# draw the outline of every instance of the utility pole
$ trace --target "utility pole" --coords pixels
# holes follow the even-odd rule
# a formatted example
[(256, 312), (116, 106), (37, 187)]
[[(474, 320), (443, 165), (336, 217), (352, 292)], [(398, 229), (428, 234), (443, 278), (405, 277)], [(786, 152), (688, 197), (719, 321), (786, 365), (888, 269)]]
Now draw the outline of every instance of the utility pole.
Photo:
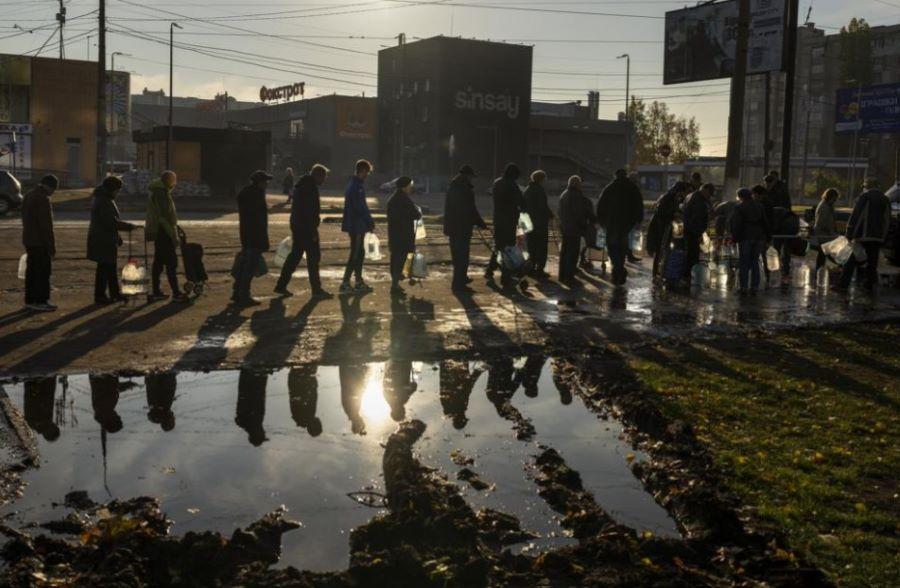
[(56, 15), (56, 19), (59, 23), (59, 58), (63, 60), (65, 56), (64, 47), (64, 37), (63, 30), (66, 20), (66, 9), (63, 4), (63, 0), (59, 0), (59, 11)]
[(770, 72), (765, 72), (765, 98), (764, 121), (764, 143), (763, 166), (762, 175), (765, 176), (769, 171), (771, 143), (770, 130), (771, 125), (770, 106), (771, 102), (770, 98), (771, 90), (771, 76)]
[(857, 102), (857, 118), (851, 148), (851, 158), (849, 176), (848, 199), (848, 203), (852, 203), (855, 195), (856, 179), (856, 162), (858, 155), (858, 146), (860, 129), (862, 124), (861, 117), (862, 87), (862, 80), (858, 81), (856, 100)]
[(106, 116), (106, 10), (106, 0), (99, 0), (98, 23), (99, 21), (98, 34), (97, 106), (97, 142), (96, 175), (98, 184), (104, 176), (106, 165), (106, 149), (107, 139)]
[[(630, 87), (630, 55), (626, 53), (617, 57), (617, 59), (626, 59), (626, 82), (625, 101), (624, 120), (626, 123), (630, 120), (629, 113)], [(626, 125), (624, 145), (625, 149), (624, 165), (628, 166), (629, 144), (629, 131)]]
[(734, 194), (740, 184), (741, 150), (743, 135), (743, 116), (745, 96), (748, 45), (750, 14), (750, 0), (738, 0), (739, 10), (736, 53), (735, 69), (732, 79), (731, 87), (725, 177), (725, 186), (726, 194)]
[(796, 61), (798, 30), (798, 20), (799, 0), (788, 0), (786, 7), (788, 11), (786, 34), (785, 93), (781, 158), (781, 179), (790, 187), (789, 175), (792, 143), (794, 96)]
[(171, 169), (172, 160), (171, 155), (173, 143), (173, 78), (174, 36), (174, 28), (183, 28), (175, 22), (170, 22), (170, 47), (169, 80), (168, 130), (167, 137), (166, 158), (165, 158), (167, 170)]
[(402, 176), (405, 172), (405, 122), (406, 104), (407, 83), (405, 63), (405, 46), (406, 40), (405, 33), (400, 33), (397, 37), (400, 50), (400, 110), (399, 133), (399, 172)]

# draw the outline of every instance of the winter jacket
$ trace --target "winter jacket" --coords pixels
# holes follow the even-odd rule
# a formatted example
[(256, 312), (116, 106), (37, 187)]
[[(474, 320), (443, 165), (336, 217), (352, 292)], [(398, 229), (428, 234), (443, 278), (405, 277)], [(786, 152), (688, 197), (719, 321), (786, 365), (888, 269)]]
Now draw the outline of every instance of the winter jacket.
[(847, 225), (846, 236), (849, 240), (858, 241), (882, 242), (886, 240), (890, 224), (891, 209), (889, 200), (885, 194), (879, 190), (872, 189), (865, 192), (860, 196), (855, 205)]
[(421, 212), (408, 195), (399, 189), (387, 200), (386, 211), (388, 227), (388, 243), (391, 251), (415, 251), (415, 221), (421, 218)]
[(543, 185), (531, 182), (524, 192), (525, 210), (529, 215), (535, 228), (542, 228), (546, 229), (553, 214), (549, 205), (547, 195)]
[(129, 230), (133, 225), (120, 220), (120, 214), (114, 199), (103, 187), (97, 187), (92, 194), (90, 223), (87, 238), (87, 259), (99, 263), (116, 263), (118, 248), (121, 242), (118, 230)]
[(834, 204), (823, 199), (816, 208), (815, 213), (815, 218), (813, 226), (813, 234), (809, 240), (812, 245), (821, 245), (832, 240), (838, 236), (834, 214)]
[(270, 247), (268, 231), (268, 210), (266, 202), (266, 190), (254, 184), (249, 184), (242, 189), (237, 196), (239, 217), (241, 245), (243, 249), (254, 249), (262, 251), (268, 251)]
[(709, 227), (709, 204), (704, 194), (699, 190), (692, 192), (686, 199), (683, 208), (683, 213), (684, 229), (686, 234), (698, 237)]
[(355, 175), (346, 188), (342, 221), (342, 231), (346, 233), (360, 235), (374, 230), (374, 222), (368, 207), (366, 200), (366, 194), (364, 182)]
[(50, 201), (50, 195), (43, 185), (39, 185), (26, 194), (21, 207), (22, 223), (23, 228), (22, 237), (23, 244), (26, 249), (33, 248), (47, 248), (51, 256), (56, 255), (52, 208)]
[(295, 240), (304, 240), (309, 239), (316, 235), (320, 222), (321, 207), (319, 187), (312, 175), (304, 174), (294, 186), (291, 205), (290, 224), (292, 234)]
[(736, 200), (729, 200), (718, 203), (714, 208), (715, 228), (715, 233), (717, 238), (725, 238), (729, 232), (730, 219), (738, 203)]
[(562, 234), (569, 236), (577, 236), (585, 234), (589, 226), (596, 221), (591, 201), (584, 195), (580, 189), (568, 188), (561, 195), (559, 201), (558, 215)]
[(791, 197), (787, 185), (783, 180), (778, 180), (768, 192), (769, 199), (771, 206), (784, 208), (788, 210), (792, 209)]
[(467, 176), (460, 174), (452, 179), (445, 197), (443, 232), (447, 237), (471, 235), (473, 226), (487, 228), (476, 206), (474, 188)]
[(660, 247), (666, 227), (671, 224), (677, 214), (680, 203), (674, 188), (672, 188), (665, 194), (658, 199), (655, 205), (655, 210), (647, 229), (647, 234), (646, 249), (648, 253), (655, 254)]
[(294, 187), (294, 174), (286, 174), (282, 181), (282, 190), (285, 195), (291, 194)]
[(763, 207), (757, 202), (751, 199), (738, 203), (731, 216), (730, 225), (731, 234), (736, 242), (753, 241), (766, 241), (770, 234), (768, 223)]
[(514, 179), (506, 176), (496, 179), (492, 187), (493, 207), (493, 218), (495, 241), (505, 244), (514, 243), (516, 230), (520, 213), (525, 209), (525, 203), (522, 192)]
[(149, 196), (145, 229), (148, 240), (154, 240), (159, 231), (163, 231), (169, 236), (173, 243), (177, 242), (177, 234), (176, 229), (178, 222), (176, 211), (172, 195), (172, 189), (167, 187), (161, 179), (155, 179), (149, 185)]
[(607, 238), (613, 240), (625, 238), (634, 227), (643, 220), (643, 201), (639, 188), (630, 180), (622, 178), (614, 180), (604, 188), (597, 203), (596, 214), (598, 224), (606, 229)]

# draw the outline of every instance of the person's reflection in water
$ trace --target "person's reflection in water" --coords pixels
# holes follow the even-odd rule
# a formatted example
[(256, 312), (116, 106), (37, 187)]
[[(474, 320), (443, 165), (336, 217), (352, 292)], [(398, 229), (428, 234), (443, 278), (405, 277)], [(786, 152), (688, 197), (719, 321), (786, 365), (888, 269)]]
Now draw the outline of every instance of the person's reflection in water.
[(247, 432), (249, 442), (253, 445), (258, 447), (268, 440), (263, 425), (265, 414), (266, 392), (268, 373), (261, 371), (254, 371), (247, 369), (240, 369), (235, 423)]
[(383, 388), (383, 395), (391, 410), (391, 418), (396, 422), (402, 422), (406, 417), (405, 405), (419, 385), (412, 378), (412, 362), (407, 360), (391, 360), (386, 363), (384, 371)]
[(451, 419), (454, 428), (460, 430), (464, 428), (468, 421), (466, 414), (470, 397), (475, 383), (483, 370), (477, 369), (470, 373), (467, 361), (453, 360), (441, 360), (440, 367), (440, 400), (444, 414)]
[(175, 426), (175, 417), (172, 407), (175, 397), (177, 386), (176, 374), (172, 372), (149, 373), (145, 377), (145, 385), (148, 410), (147, 418), (152, 423), (160, 425), (163, 431), (171, 431)]
[(343, 409), (351, 424), (351, 429), (354, 434), (366, 435), (365, 423), (360, 413), (361, 407), (361, 401), (364, 390), (367, 368), (365, 364), (339, 366), (339, 376), (341, 391), (341, 401)]
[(552, 378), (555, 386), (559, 392), (561, 404), (568, 405), (572, 403), (573, 397), (570, 386), (566, 380), (563, 377), (561, 365), (556, 362), (554, 362), (552, 366)]
[(88, 376), (91, 390), (91, 401), (95, 421), (100, 424), (103, 432), (110, 433), (116, 433), (124, 427), (120, 415), (115, 411), (119, 398), (119, 384), (117, 376), (107, 374), (93, 375)]
[(318, 437), (322, 432), (323, 428), (320, 419), (316, 416), (318, 391), (317, 366), (313, 365), (305, 365), (299, 367), (291, 368), (288, 375), (288, 388), (290, 411), (293, 419), (297, 426), (306, 429), (310, 437)]
[(495, 405), (499, 405), (512, 398), (518, 386), (515, 380), (515, 372), (512, 357), (502, 357), (488, 362), (487, 361), (488, 376), (487, 389), (486, 391), (488, 400)]
[(525, 395), (530, 398), (534, 398), (538, 396), (538, 384), (545, 361), (545, 356), (540, 353), (529, 354), (523, 367), (517, 373), (516, 378), (524, 388)]
[(24, 392), (23, 407), (24, 417), (29, 427), (49, 442), (55, 442), (60, 437), (60, 429), (54, 421), (54, 406), (56, 387), (56, 377), (41, 377), (27, 380), (24, 384)]

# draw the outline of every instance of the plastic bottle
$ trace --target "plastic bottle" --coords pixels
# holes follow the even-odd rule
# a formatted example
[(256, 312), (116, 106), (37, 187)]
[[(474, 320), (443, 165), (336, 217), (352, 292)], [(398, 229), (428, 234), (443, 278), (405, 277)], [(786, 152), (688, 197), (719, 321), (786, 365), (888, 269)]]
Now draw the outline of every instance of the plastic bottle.
[(702, 263), (696, 263), (692, 269), (692, 285), (696, 287), (706, 288), (709, 287), (710, 276), (708, 266)]
[(135, 260), (129, 260), (123, 268), (121, 276), (122, 282), (122, 294), (127, 295), (132, 295), (145, 294), (147, 291), (147, 282), (146, 269)]
[(596, 241), (595, 245), (597, 249), (605, 249), (607, 239), (606, 232), (605, 228), (601, 227), (597, 227), (596, 237)]
[(817, 270), (816, 278), (816, 282), (817, 288), (823, 289), (827, 289), (829, 285), (829, 273), (827, 267), (823, 266)]
[(27, 266), (27, 252), (20, 257), (18, 268), (18, 279), (24, 280), (26, 276)]
[(643, 251), (643, 233), (638, 229), (633, 229), (629, 235), (629, 248), (634, 252)]
[(364, 238), (365, 258), (366, 260), (375, 261), (381, 260), (382, 256), (380, 252), (380, 239), (373, 233), (367, 233)]
[(277, 248), (273, 261), (273, 265), (276, 267), (282, 267), (292, 248), (292, 237), (289, 236), (282, 240)]
[(778, 253), (774, 247), (768, 247), (766, 254), (766, 265), (770, 272), (777, 272), (781, 269), (780, 265), (780, 261)]
[(426, 238), (426, 231), (424, 222), (421, 218), (415, 221), (415, 241), (424, 241)]

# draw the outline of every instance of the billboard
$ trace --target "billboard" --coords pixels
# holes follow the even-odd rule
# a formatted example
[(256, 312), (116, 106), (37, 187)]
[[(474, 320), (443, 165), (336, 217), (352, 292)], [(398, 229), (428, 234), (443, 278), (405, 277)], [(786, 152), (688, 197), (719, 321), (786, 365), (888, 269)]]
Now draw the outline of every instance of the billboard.
[[(32, 159), (32, 125), (28, 124), (0, 123), (0, 148), (8, 147), (2, 151), (10, 151), (4, 155), (0, 155), (0, 170), (16, 170), (16, 176), (22, 179), (31, 177)], [(15, 135), (15, 154), (9, 149)]]
[(836, 94), (835, 129), (836, 134), (849, 133), (859, 130), (860, 133), (895, 133), (900, 132), (900, 84), (885, 84), (860, 88), (851, 88), (839, 89)]
[(351, 139), (372, 140), (376, 137), (377, 115), (377, 101), (370, 99), (358, 99), (342, 97), (338, 97), (336, 104), (336, 128), (338, 137), (342, 139)]
[[(738, 16), (738, 0), (727, 1), (667, 12), (665, 22), (664, 59), (664, 85), (732, 77), (734, 70)], [(786, 10), (786, 0), (751, 0), (750, 29), (748, 43), (747, 74), (754, 74), (782, 70), (784, 56), (784, 34)]]

